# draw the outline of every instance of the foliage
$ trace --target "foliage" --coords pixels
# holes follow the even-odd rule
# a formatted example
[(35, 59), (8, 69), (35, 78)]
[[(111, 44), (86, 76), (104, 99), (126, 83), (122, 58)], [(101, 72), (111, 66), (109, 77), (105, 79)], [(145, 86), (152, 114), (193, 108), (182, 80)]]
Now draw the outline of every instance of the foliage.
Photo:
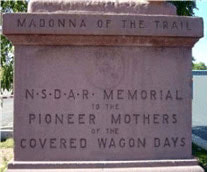
[[(1, 75), (0, 73), (1, 85), (1, 89), (4, 90), (12, 90), (13, 76), (14, 54), (13, 56), (14, 48), (11, 43), (5, 36), (1, 35), (1, 56), (0, 65), (0, 69)], [(24, 0), (20, 1), (14, 1), (8, 0), (6, 1), (1, 1), (1, 12), (3, 13), (22, 12), (26, 12), (27, 10), (27, 1)]]
[(197, 157), (198, 161), (199, 159), (199, 164), (204, 168), (205, 172), (207, 172), (207, 151), (197, 146), (196, 144), (192, 143), (192, 155), (196, 157)]
[(10, 90), (12, 88), (13, 78), (13, 47), (11, 43), (7, 38), (2, 35), (1, 36), (1, 68), (1, 87), (4, 91), (4, 89)]
[(201, 62), (197, 63), (193, 63), (192, 69), (195, 70), (207, 70), (207, 65), (206, 67), (205, 63)]
[(196, 2), (194, 1), (188, 1), (183, 0), (179, 1), (168, 1), (171, 3), (175, 5), (177, 9), (177, 14), (181, 16), (193, 16), (194, 14), (193, 10), (196, 8)]

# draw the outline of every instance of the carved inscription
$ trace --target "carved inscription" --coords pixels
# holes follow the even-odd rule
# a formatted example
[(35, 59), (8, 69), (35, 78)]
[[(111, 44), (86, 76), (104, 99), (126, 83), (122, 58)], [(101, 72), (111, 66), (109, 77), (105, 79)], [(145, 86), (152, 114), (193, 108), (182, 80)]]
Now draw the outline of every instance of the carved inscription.
[[(181, 100), (183, 99), (181, 94), (179, 90), (147, 90), (131, 89), (127, 90), (119, 89), (115, 90), (107, 89), (109, 90), (104, 89), (101, 94), (103, 98), (103, 100), (130, 100), (134, 101), (145, 100), (156, 100), (154, 101), (161, 100), (167, 101), (170, 100)], [(80, 90), (79, 91), (75, 89), (64, 90), (58, 89), (42, 89), (38, 90), (34, 89), (25, 89), (25, 98), (28, 99), (45, 99), (49, 98), (54, 99), (65, 99), (74, 100), (79, 99), (86, 100), (91, 98), (95, 96), (96, 93), (90, 91), (86, 89)]]
[[(58, 34), (81, 35), (89, 35), (93, 36), (98, 35), (120, 35), (157, 36), (159, 35), (164, 36), (185, 36), (192, 37), (195, 35), (201, 36), (202, 32), (196, 34), (196, 27), (202, 28), (202, 21), (200, 18), (192, 19), (184, 17), (172, 16), (173, 17), (161, 16), (156, 16), (152, 15), (148, 16), (140, 15), (102, 15), (96, 14), (92, 15), (78, 14), (54, 14), (50, 16), (46, 14), (36, 15), (24, 14), (20, 16), (7, 15), (14, 25), (15, 30), (11, 27), (9, 27), (9, 22), (7, 32), (10, 34)], [(4, 23), (7, 25), (7, 22)], [(7, 16), (4, 17), (7, 18)]]
[[(94, 140), (95, 146), (93, 149), (107, 150), (114, 149), (127, 149), (132, 148), (140, 150), (141, 149), (145, 149), (149, 147), (158, 148), (174, 148), (185, 147), (187, 138), (175, 135), (173, 136), (160, 137), (156, 135), (152, 138), (136, 135), (132, 137), (123, 136), (121, 129), (121, 127), (133, 127), (137, 128), (157, 126), (171, 126), (178, 125), (180, 114), (167, 112), (150, 112), (147, 110), (139, 110), (135, 112), (124, 113), (122, 112), (120, 103), (125, 100), (130, 102), (151, 101), (164, 101), (166, 102), (177, 101), (181, 102), (183, 100), (182, 91), (166, 89), (156, 90), (150, 90), (130, 89), (126, 90), (122, 89), (105, 89), (98, 92), (86, 89), (79, 90), (75, 89), (64, 90), (56, 88), (54, 89), (31, 89), (27, 88), (24, 91), (26, 101), (44, 100), (48, 101), (53, 100), (61, 101), (63, 99), (65, 101), (69, 100), (76, 101), (77, 99), (81, 101), (87, 101), (96, 97), (100, 97), (102, 101), (107, 103), (97, 103), (91, 104), (91, 113), (81, 112), (75, 114), (73, 110), (67, 111), (50, 113), (39, 110), (34, 111), (27, 114), (26, 119), (27, 123), (31, 126), (40, 126), (51, 127), (49, 126), (61, 127), (88, 126), (89, 134), (94, 135)], [(19, 144), (22, 149), (49, 149), (71, 149), (75, 150), (82, 149), (91, 149), (88, 143), (92, 142), (88, 137), (56, 138), (45, 137), (36, 138), (30, 137), (32, 138), (21, 138)], [(100, 110), (107, 112), (101, 115), (107, 116), (106, 127), (100, 127)], [(117, 103), (111, 103), (111, 101), (116, 101)]]
[[(88, 23), (87, 19), (81, 18), (78, 19), (74, 18), (59, 18), (55, 19), (51, 18), (52, 19), (46, 19), (42, 18), (38, 19), (30, 18), (32, 19), (22, 18), (18, 18), (16, 24), (17, 22), (17, 27), (22, 28), (70, 28), (74, 29), (75, 28), (86, 28), (90, 25), (94, 25), (95, 28), (99, 29), (108, 28), (110, 29), (113, 25), (113, 21), (109, 19), (98, 19), (93, 22), (95, 23)], [(176, 30), (180, 31), (181, 30), (187, 30), (187, 31), (191, 30), (189, 22), (184, 20), (185, 21), (177, 21), (157, 20), (152, 20), (151, 22), (154, 27), (153, 29), (160, 30), (158, 29), (165, 30)], [(130, 20), (120, 20), (118, 23), (121, 29), (144, 29), (150, 27), (148, 22), (144, 20), (134, 20), (128, 19)]]

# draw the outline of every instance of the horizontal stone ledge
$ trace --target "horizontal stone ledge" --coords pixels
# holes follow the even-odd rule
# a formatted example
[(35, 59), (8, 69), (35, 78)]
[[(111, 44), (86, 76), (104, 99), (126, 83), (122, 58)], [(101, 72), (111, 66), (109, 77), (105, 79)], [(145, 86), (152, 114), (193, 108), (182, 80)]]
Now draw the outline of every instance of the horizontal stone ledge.
[(144, 15), (122, 14), (100, 14), (88, 13), (90, 14), (66, 13), (14, 13), (10, 14), (3, 14), (3, 34), (7, 35), (14, 34), (20, 35), (19, 34), (58, 35), (106, 35), (117, 36), (121, 35), (132, 36), (152, 36), (175, 37), (192, 37), (199, 38), (203, 36), (203, 23), (202, 18), (192, 17), (176, 16), (154, 15)]
[(64, 168), (106, 168), (133, 167), (155, 167), (174, 166), (186, 166), (197, 165), (198, 163), (196, 159), (179, 159), (175, 160), (147, 160), (141, 161), (143, 160), (137, 161), (14, 161), (10, 163), (9, 164), (9, 169), (16, 169), (14, 168), (23, 169), (27, 168), (34, 169), (39, 169)]
[(83, 45), (90, 46), (144, 46), (149, 47), (153, 46), (158, 47), (164, 46), (169, 47), (191, 47), (197, 42), (199, 38), (181, 37), (154, 37), (148, 36), (150, 37), (138, 36), (105, 36), (107, 35), (101, 36), (92, 36), (72, 35), (8, 35), (9, 40), (11, 40), (14, 45), (64, 45), (85, 46)]
[(169, 167), (171, 166), (163, 167), (145, 167), (139, 168), (141, 167), (125, 168), (88, 168), (70, 169), (8, 169), (7, 172), (46, 172), (44, 171), (51, 172), (88, 172), (204, 172), (203, 168), (199, 166), (194, 165), (196, 166), (187, 166)]

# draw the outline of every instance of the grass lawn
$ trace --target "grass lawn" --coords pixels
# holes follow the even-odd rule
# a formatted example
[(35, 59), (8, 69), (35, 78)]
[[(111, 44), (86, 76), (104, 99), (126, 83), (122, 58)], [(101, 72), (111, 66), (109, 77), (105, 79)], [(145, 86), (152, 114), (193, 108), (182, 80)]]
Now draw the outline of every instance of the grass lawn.
[[(0, 172), (4, 172), (7, 167), (8, 162), (13, 158), (13, 148), (14, 142), (13, 144), (13, 139), (10, 138), (3, 142), (0, 142), (0, 164), (1, 164), (0, 168)], [(199, 161), (199, 163), (205, 171), (206, 172), (207, 172), (207, 151), (201, 148), (194, 144), (192, 144), (192, 153)]]
[(13, 158), (13, 139), (10, 138), (3, 142), (0, 142), (0, 172), (4, 172), (7, 167), (8, 162)]

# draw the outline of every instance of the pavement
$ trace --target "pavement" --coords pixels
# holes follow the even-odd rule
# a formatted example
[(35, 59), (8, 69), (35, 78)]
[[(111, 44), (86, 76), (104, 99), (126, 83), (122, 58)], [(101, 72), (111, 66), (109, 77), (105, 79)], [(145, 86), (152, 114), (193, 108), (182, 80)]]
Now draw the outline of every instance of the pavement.
[(0, 140), (4, 140), (9, 137), (12, 137), (13, 133), (13, 97), (12, 95), (7, 93), (6, 95), (2, 96), (0, 96), (0, 138), (1, 138)]
[(2, 112), (2, 117), (1, 126), (4, 127), (12, 127), (13, 125), (13, 98), (9, 97), (11, 98), (6, 98), (0, 101), (3, 101)]

